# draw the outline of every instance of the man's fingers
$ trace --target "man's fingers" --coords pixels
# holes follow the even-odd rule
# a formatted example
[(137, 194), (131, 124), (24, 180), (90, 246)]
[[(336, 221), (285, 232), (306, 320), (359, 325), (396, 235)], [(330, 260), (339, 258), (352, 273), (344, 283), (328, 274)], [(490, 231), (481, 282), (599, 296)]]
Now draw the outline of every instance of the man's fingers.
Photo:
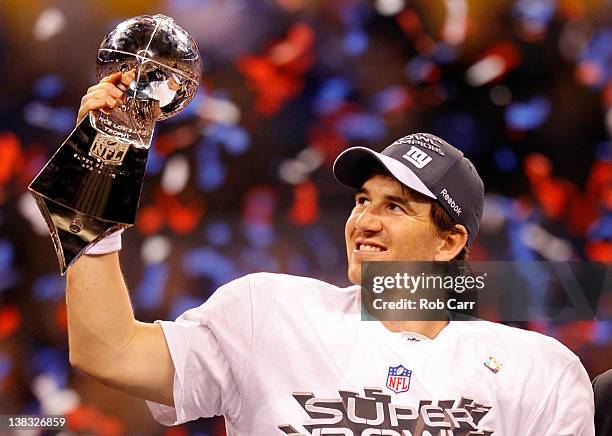
[(90, 98), (83, 104), (81, 106), (78, 113), (77, 120), (77, 124), (80, 123), (83, 118), (87, 115), (89, 111), (99, 109), (105, 107), (107, 103), (105, 98)]
[[(118, 106), (120, 102), (120, 101), (110, 96), (107, 96), (106, 99), (106, 106), (110, 108), (114, 108)], [(102, 109), (104, 109), (103, 107)]]
[(88, 100), (83, 107), (86, 112), (87, 112), (105, 107), (107, 103), (105, 98), (99, 97), (97, 98), (95, 97)]
[(111, 110), (120, 105), (125, 91), (129, 85), (135, 78), (135, 68), (124, 73), (118, 72), (109, 75), (103, 78), (99, 83), (88, 88), (87, 93), (82, 97), (77, 119), (77, 125), (91, 110), (100, 110), (105, 113), (109, 114)]
[(135, 70), (133, 69), (127, 72), (122, 74), (120, 82), (117, 86), (124, 91), (126, 91), (132, 81), (134, 80), (135, 76)]
[(110, 95), (115, 98), (120, 98), (124, 93), (113, 84), (108, 82), (103, 82), (105, 83), (100, 83), (89, 88), (86, 95), (82, 98), (81, 102), (85, 102), (87, 100), (92, 96), (99, 97), (101, 94)]
[(122, 74), (120, 71), (115, 73), (114, 73), (107, 76), (102, 79), (101, 79), (100, 83), (107, 82), (114, 84), (120, 81)]
[(115, 99), (119, 99), (123, 96), (123, 92), (117, 88), (113, 85), (108, 84), (108, 87), (100, 87), (87, 95), (91, 98), (100, 98), (104, 99), (107, 97), (111, 97)]

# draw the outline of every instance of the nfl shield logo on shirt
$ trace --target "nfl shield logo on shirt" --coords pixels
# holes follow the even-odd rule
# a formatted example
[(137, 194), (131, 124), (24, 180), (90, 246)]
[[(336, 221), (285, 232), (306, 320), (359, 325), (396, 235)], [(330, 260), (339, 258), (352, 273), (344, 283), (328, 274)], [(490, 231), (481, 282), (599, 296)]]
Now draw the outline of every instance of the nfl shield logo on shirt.
[(401, 365), (389, 368), (387, 380), (386, 387), (398, 394), (409, 390), (412, 371)]

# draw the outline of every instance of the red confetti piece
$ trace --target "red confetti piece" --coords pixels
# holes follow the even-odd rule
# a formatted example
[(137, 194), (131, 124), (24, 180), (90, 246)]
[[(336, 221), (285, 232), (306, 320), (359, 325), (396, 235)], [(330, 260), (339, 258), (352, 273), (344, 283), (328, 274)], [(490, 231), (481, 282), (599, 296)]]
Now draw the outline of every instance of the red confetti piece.
[(115, 416), (105, 415), (97, 409), (88, 405), (82, 405), (72, 410), (68, 415), (68, 422), (71, 429), (95, 434), (96, 435), (110, 436), (121, 435), (125, 433), (125, 425), (121, 418)]
[(56, 322), (59, 328), (64, 331), (67, 331), (68, 324), (67, 315), (67, 309), (65, 301), (61, 301), (58, 305), (56, 309), (55, 318), (56, 318)]
[(0, 309), (0, 338), (5, 338), (13, 334), (19, 327), (22, 319), (21, 314), (16, 307), (11, 305), (7, 305)]
[(325, 157), (325, 164), (331, 166), (339, 153), (343, 150), (348, 147), (348, 141), (340, 133), (336, 131), (330, 123), (318, 123), (312, 127), (309, 133), (309, 146), (321, 152)]
[(612, 261), (612, 241), (598, 241), (594, 242), (587, 243), (586, 250), (587, 256), (590, 260), (597, 261), (608, 262)]
[(165, 224), (176, 233), (183, 235), (193, 232), (201, 220), (205, 213), (205, 204), (201, 198), (184, 194), (181, 200), (176, 196), (165, 193), (160, 187), (154, 195), (154, 204), (141, 207), (137, 218), (136, 227), (139, 232), (143, 234), (148, 235), (158, 232)]
[(592, 167), (586, 187), (587, 200), (591, 203), (596, 205), (600, 204), (607, 208), (612, 210), (612, 162), (600, 161), (596, 161)]
[(527, 156), (524, 162), (524, 169), (527, 177), (533, 182), (537, 179), (547, 178), (550, 177), (552, 169), (552, 165), (549, 159), (545, 155), (534, 153)]
[(272, 115), (278, 111), (287, 100), (299, 94), (304, 84), (304, 73), (309, 70), (313, 63), (312, 49), (314, 40), (314, 32), (307, 24), (297, 23), (290, 28), (285, 39), (275, 44), (264, 54), (259, 56), (249, 55), (242, 57), (238, 62), (237, 66), (239, 70), (247, 79), (247, 86), (256, 93), (256, 110), (260, 113), (267, 116)]
[(148, 205), (141, 207), (138, 213), (136, 223), (136, 228), (141, 234), (148, 235), (158, 232), (161, 228), (163, 224), (164, 220), (164, 216), (159, 208), (153, 205)]
[(294, 203), (290, 212), (290, 220), (297, 225), (306, 225), (311, 224), (317, 220), (319, 215), (318, 200), (318, 191), (316, 186), (313, 182), (309, 181), (296, 186), (294, 187)]
[(397, 17), (397, 21), (401, 28), (406, 34), (410, 36), (414, 36), (419, 35), (423, 33), (423, 27), (420, 18), (413, 10), (407, 9), (400, 13)]
[(10, 132), (0, 133), (0, 187), (6, 184), (17, 167), (20, 158), (21, 150), (19, 139), (16, 135)]
[(197, 204), (185, 205), (176, 204), (170, 211), (168, 218), (168, 225), (175, 233), (183, 235), (193, 232), (204, 214), (204, 209)]
[(172, 427), (167, 429), (164, 433), (164, 436), (185, 436), (189, 435), (187, 429), (183, 426), (175, 426), (177, 427)]

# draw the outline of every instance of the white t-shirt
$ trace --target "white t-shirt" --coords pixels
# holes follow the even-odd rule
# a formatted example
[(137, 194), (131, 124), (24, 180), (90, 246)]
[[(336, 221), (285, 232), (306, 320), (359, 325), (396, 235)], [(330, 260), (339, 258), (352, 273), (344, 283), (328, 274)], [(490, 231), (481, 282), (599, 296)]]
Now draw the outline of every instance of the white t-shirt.
[(186, 312), (174, 322), (161, 322), (175, 367), (174, 390), (175, 408), (149, 402), (152, 413), (159, 422), (170, 425), (208, 416), (225, 415), (228, 435), (342, 435), (439, 436), (478, 435), (534, 436), (593, 435), (593, 395), (588, 376), (576, 355), (554, 339), (540, 334), (484, 321), (452, 321), (432, 340), (411, 334), (390, 333), (379, 321), (361, 321), (359, 286), (340, 288), (318, 280), (279, 274), (259, 273), (243, 277), (222, 287), (203, 305)]

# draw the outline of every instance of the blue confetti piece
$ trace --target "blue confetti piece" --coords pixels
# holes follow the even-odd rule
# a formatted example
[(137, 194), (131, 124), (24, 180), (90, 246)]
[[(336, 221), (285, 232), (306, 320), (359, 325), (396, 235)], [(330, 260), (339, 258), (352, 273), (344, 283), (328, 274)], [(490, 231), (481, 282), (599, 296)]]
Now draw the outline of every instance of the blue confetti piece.
[(169, 274), (167, 263), (157, 263), (147, 265), (144, 271), (141, 282), (137, 288), (134, 300), (134, 304), (136, 308), (147, 310), (157, 309), (162, 304), (163, 293)]
[(0, 282), (0, 294), (6, 290), (11, 288), (17, 284), (20, 277), (16, 270), (10, 268), (2, 270), (0, 268), (0, 272), (2, 279)]
[(30, 361), (32, 366), (31, 369), (35, 374), (44, 373), (52, 377), (60, 388), (66, 387), (68, 380), (68, 374), (69, 374), (67, 361), (65, 353), (55, 348), (43, 348), (35, 351), (33, 357)]
[(170, 319), (175, 319), (188, 310), (198, 307), (203, 303), (203, 299), (184, 295), (182, 295), (174, 300), (171, 306), (169, 315)]
[(198, 187), (208, 192), (212, 191), (220, 186), (224, 182), (226, 175), (226, 171), (221, 163), (218, 148), (215, 144), (201, 143), (196, 148), (197, 176)]
[(76, 113), (72, 108), (62, 107), (51, 107), (43, 103), (35, 101), (27, 105), (24, 109), (24, 116), (28, 123), (34, 126), (53, 131), (54, 132), (63, 134), (68, 133), (74, 129), (76, 121)]
[(207, 241), (211, 244), (217, 246), (222, 246), (228, 243), (232, 235), (231, 227), (227, 224), (221, 221), (217, 221), (209, 224), (206, 228), (205, 233)]
[(612, 321), (604, 321), (600, 320), (595, 322), (595, 327), (594, 338), (593, 342), (598, 345), (606, 345), (612, 343)]
[(41, 301), (59, 301), (64, 297), (65, 285), (65, 279), (55, 274), (50, 274), (39, 277), (33, 284), (33, 290), (35, 298)]
[(23, 414), (34, 415), (41, 415), (40, 404), (37, 400), (33, 399), (32, 400), (28, 401), (25, 406), (23, 412)]
[(595, 153), (597, 158), (598, 159), (603, 161), (612, 162), (612, 141), (605, 141), (597, 144)]
[(33, 86), (35, 94), (38, 98), (48, 99), (51, 98), (56, 97), (63, 91), (64, 87), (64, 83), (61, 77), (57, 75), (47, 75), (42, 77), (35, 81)]
[(612, 240), (612, 211), (606, 211), (606, 214), (598, 218), (591, 226), (589, 230), (587, 235), (589, 240)]
[(438, 43), (435, 47), (434, 53), (432, 55), (433, 59), (440, 64), (447, 64), (455, 60), (458, 56), (456, 48), (447, 44), (443, 43)]
[(233, 260), (207, 247), (203, 247), (191, 251), (185, 254), (182, 261), (183, 269), (190, 275), (198, 277), (203, 276), (211, 279), (215, 288), (220, 286), (234, 279), (239, 277), (239, 273), (235, 268)]
[(406, 92), (403, 86), (396, 85), (394, 86), (390, 86), (386, 88), (374, 95), (372, 104), (377, 112), (382, 113), (392, 110), (403, 104), (406, 98)]
[(243, 251), (240, 256), (240, 260), (248, 272), (259, 272), (263, 271), (268, 272), (280, 272), (280, 265), (272, 255), (265, 250), (257, 247), (244, 250)]
[[(149, 151), (147, 159), (145, 171), (146, 175), (154, 175), (160, 173), (164, 165), (165, 160), (159, 153), (154, 146), (149, 148)], [(152, 144), (155, 144), (155, 136), (152, 140)]]
[(545, 27), (551, 20), (555, 12), (557, 5), (557, 0), (519, 0), (513, 5), (514, 13), (523, 20), (541, 27)]
[(9, 375), (12, 369), (12, 361), (9, 355), (5, 353), (0, 353), (0, 380), (1, 380)]
[(404, 69), (404, 71), (407, 76), (412, 82), (417, 83), (423, 82), (427, 77), (431, 70), (435, 65), (430, 59), (420, 56), (415, 56), (409, 60)]
[(612, 29), (608, 28), (604, 28), (603, 30), (599, 30), (591, 39), (588, 44), (580, 59), (583, 62), (589, 62), (598, 65), (601, 75), (593, 85), (594, 89), (599, 89), (612, 78)]
[(305, 230), (305, 240), (307, 245), (311, 250), (314, 255), (319, 267), (326, 269), (335, 269), (339, 261), (339, 256), (337, 248), (325, 230), (318, 226), (311, 226)]
[(299, 254), (295, 254), (289, 258), (287, 265), (288, 273), (295, 275), (304, 276), (309, 274), (311, 266), (309, 260), (304, 256)]
[(517, 163), (517, 158), (515, 152), (509, 147), (501, 147), (495, 151), (494, 159), (496, 165), (502, 172), (509, 172), (513, 171), (516, 167)]
[(172, 123), (179, 124), (185, 120), (198, 117), (198, 111), (202, 104), (206, 96), (201, 87), (199, 87), (196, 92), (193, 98), (186, 107), (177, 114), (172, 117)]
[(206, 138), (206, 144), (215, 146), (218, 144), (223, 145), (227, 152), (234, 155), (242, 154), (250, 147), (250, 137), (247, 131), (241, 127), (236, 125), (224, 123), (212, 123), (203, 131)]
[(13, 246), (9, 240), (5, 239), (0, 239), (0, 269), (6, 269), (11, 267), (14, 259), (14, 250)]
[(524, 243), (523, 236), (528, 222), (521, 214), (517, 213), (518, 205), (518, 201), (509, 200), (502, 203), (508, 225), (506, 227), (507, 238), (509, 245), (510, 258), (513, 260), (532, 261), (537, 260), (537, 257), (533, 250)]
[(464, 112), (453, 113), (449, 116), (441, 116), (435, 123), (436, 127), (434, 133), (443, 138), (469, 156), (477, 155), (485, 149), (487, 145), (486, 140), (488, 132), (481, 125), (472, 115)]
[(275, 229), (271, 225), (265, 224), (246, 223), (243, 227), (243, 232), (252, 246), (260, 248), (265, 248), (274, 242), (275, 236)]
[(516, 102), (511, 104), (506, 108), (505, 119), (508, 126), (515, 130), (533, 130), (542, 125), (549, 115), (551, 107), (549, 101), (544, 97), (535, 97), (527, 102)]
[(225, 148), (227, 152), (233, 155), (238, 155), (244, 153), (250, 146), (250, 137), (246, 130), (238, 126), (228, 126), (224, 136), (224, 142)]
[(356, 113), (348, 114), (338, 119), (335, 124), (337, 130), (350, 141), (360, 140), (373, 141), (377, 141), (382, 139), (386, 133), (386, 126), (381, 118), (367, 113), (362, 112), (360, 113)]
[(344, 78), (339, 76), (328, 79), (322, 83), (316, 96), (313, 103), (315, 111), (320, 114), (328, 114), (338, 109), (344, 102), (351, 90), (351, 84)]
[(343, 48), (346, 53), (351, 56), (357, 56), (362, 54), (367, 49), (369, 44), (369, 40), (367, 34), (360, 29), (354, 29), (349, 32), (344, 38), (343, 43)]

